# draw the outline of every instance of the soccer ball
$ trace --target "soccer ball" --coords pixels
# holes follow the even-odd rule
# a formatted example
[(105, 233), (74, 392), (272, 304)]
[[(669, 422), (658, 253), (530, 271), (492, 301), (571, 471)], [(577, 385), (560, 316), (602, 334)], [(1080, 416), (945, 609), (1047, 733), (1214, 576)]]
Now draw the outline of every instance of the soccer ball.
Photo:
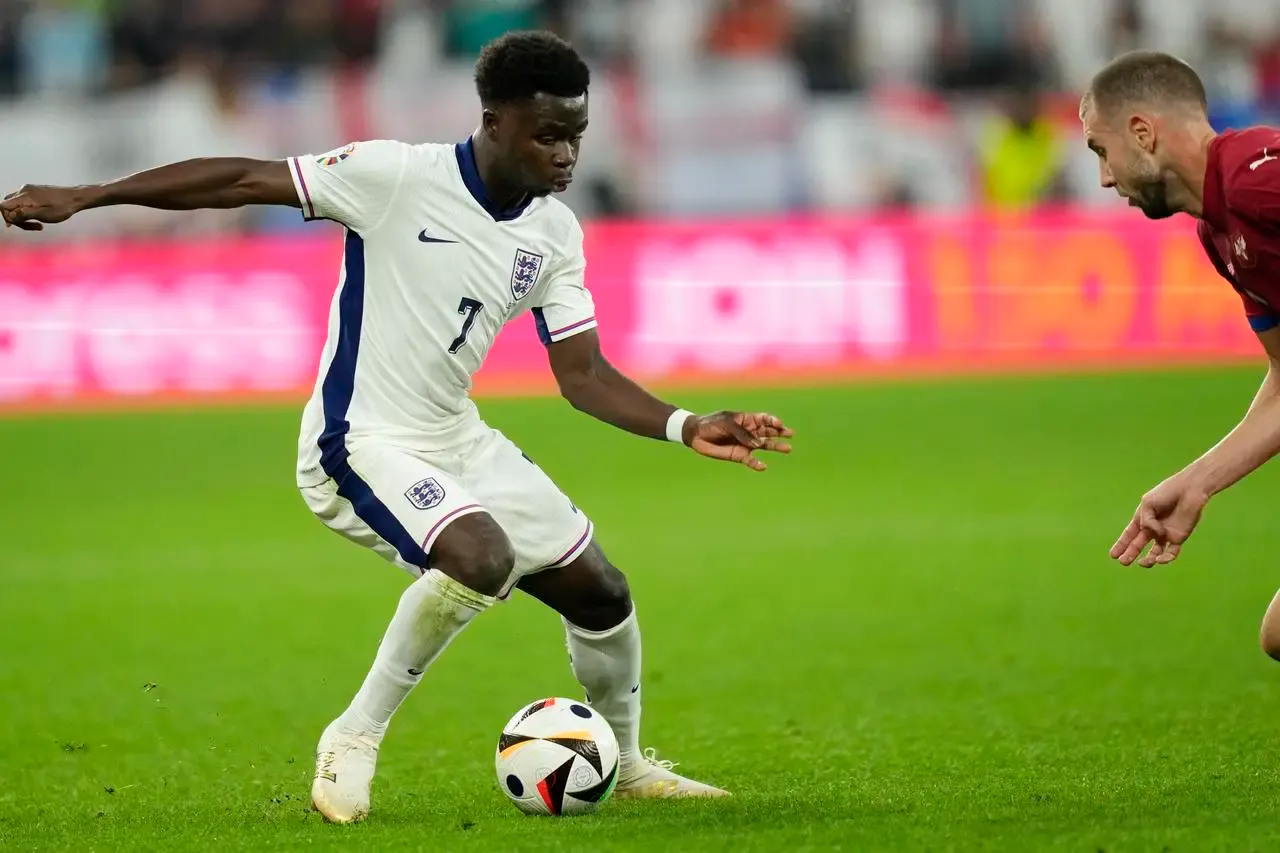
[(612, 793), (617, 780), (619, 749), (614, 733), (603, 717), (584, 703), (564, 698), (545, 698), (520, 709), (504, 727), (496, 749), (495, 766), (498, 785), (518, 809), (526, 814), (563, 816), (585, 814), (596, 810)]

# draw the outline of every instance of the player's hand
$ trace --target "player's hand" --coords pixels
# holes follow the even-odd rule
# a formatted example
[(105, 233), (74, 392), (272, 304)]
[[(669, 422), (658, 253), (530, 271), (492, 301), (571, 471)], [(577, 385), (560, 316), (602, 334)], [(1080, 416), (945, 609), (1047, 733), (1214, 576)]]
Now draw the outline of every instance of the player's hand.
[(1124, 565), (1130, 565), (1141, 556), (1138, 564), (1144, 567), (1170, 563), (1179, 555), (1182, 545), (1192, 533), (1209, 498), (1208, 493), (1197, 485), (1193, 478), (1183, 472), (1164, 481), (1144, 495), (1131, 521), (1111, 549), (1110, 556)]
[(0, 212), (7, 227), (14, 226), (24, 230), (35, 231), (43, 230), (44, 224), (54, 224), (64, 222), (82, 209), (82, 193), (78, 188), (28, 185), (15, 192), (9, 193), (0, 203)]
[(689, 419), (684, 428), (685, 443), (698, 453), (710, 458), (740, 463), (753, 470), (762, 471), (767, 468), (767, 464), (755, 456), (754, 452), (760, 450), (786, 454), (791, 452), (791, 444), (784, 440), (793, 436), (794, 432), (775, 416), (765, 413), (721, 412)]

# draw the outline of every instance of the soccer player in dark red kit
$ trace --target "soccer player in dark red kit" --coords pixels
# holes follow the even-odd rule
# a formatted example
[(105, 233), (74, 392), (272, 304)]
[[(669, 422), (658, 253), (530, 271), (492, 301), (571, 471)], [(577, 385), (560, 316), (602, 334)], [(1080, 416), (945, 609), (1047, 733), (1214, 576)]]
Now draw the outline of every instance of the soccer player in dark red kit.
[[(1111, 188), (1153, 220), (1184, 212), (1198, 219), (1198, 234), (1212, 264), (1240, 295), (1248, 321), (1259, 338), (1270, 362), (1266, 376), (1242, 421), (1210, 450), (1145, 494), (1128, 525), (1110, 551), (1125, 566), (1137, 560), (1144, 568), (1173, 561), (1194, 529), (1208, 500), (1255, 470), (1280, 451), (1280, 129), (1261, 127), (1217, 133), (1208, 120), (1205, 88), (1195, 71), (1182, 60), (1161, 52), (1135, 51), (1119, 56), (1097, 73), (1081, 102), (1080, 113), (1088, 146), (1099, 156), (1101, 186)], [(1276, 594), (1263, 619), (1260, 643), (1270, 656), (1280, 661), (1280, 593)]]

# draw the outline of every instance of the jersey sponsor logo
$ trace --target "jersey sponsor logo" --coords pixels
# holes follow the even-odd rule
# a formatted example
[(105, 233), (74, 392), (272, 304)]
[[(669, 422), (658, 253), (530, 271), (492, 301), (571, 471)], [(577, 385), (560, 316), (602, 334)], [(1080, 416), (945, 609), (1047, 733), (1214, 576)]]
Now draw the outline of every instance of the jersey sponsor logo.
[(445, 496), (445, 489), (433, 478), (426, 478), (411, 486), (405, 493), (406, 497), (415, 508), (422, 510), (430, 509), (440, 504)]
[(1252, 162), (1249, 167), (1251, 171), (1255, 171), (1262, 165), (1268, 162), (1280, 159), (1280, 157), (1269, 154), (1269, 148), (1264, 147), (1262, 157)]
[(511, 279), (511, 289), (514, 299), (519, 300), (526, 296), (534, 287), (537, 281), (543, 259), (541, 255), (522, 249), (517, 249)]
[(357, 146), (354, 142), (344, 148), (327, 153), (317, 158), (317, 164), (328, 167), (333, 166), (351, 156)]

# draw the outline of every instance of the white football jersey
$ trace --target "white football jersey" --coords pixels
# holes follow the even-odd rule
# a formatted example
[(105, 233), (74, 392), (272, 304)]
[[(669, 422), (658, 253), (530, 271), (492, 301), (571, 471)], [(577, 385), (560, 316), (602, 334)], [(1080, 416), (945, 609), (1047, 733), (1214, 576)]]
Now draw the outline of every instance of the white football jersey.
[(551, 197), (537, 198), (517, 210), (498, 211), (484, 192), (470, 138), (464, 144), (410, 144), (386, 140), (361, 141), (327, 154), (290, 158), (289, 164), (306, 219), (331, 219), (346, 226), (345, 250), (339, 285), (331, 303), (327, 336), (313, 393), (304, 410), (299, 445), (298, 484), (311, 486), (337, 474), (346, 464), (346, 439), (373, 436), (392, 444), (422, 451), (449, 449), (480, 435), (485, 428), (469, 395), (473, 378), (503, 325), (530, 309), (545, 344), (595, 327), (593, 300), (584, 285), (583, 232), (572, 210)]

